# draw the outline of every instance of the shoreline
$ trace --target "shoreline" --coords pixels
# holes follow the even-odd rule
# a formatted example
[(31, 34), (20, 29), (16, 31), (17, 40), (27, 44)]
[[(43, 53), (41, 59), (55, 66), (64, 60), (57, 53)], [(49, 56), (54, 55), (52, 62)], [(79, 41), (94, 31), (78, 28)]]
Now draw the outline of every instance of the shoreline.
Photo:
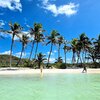
[[(25, 74), (40, 74), (40, 69), (36, 69), (24, 68), (10, 68), (12, 69), (4, 68), (0, 68), (0, 75), (12, 75)], [(52, 74), (52, 73), (56, 74), (60, 73), (71, 74), (81, 74), (83, 69), (81, 68), (79, 69), (43, 69), (43, 74)], [(87, 69), (87, 74), (100, 74), (100, 68), (96, 69), (89, 69), (91, 68)]]

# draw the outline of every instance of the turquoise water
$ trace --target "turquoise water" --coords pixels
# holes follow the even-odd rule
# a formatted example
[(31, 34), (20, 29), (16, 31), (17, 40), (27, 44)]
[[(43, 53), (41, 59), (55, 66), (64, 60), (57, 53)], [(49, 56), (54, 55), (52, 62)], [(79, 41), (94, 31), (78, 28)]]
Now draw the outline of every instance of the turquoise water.
[(100, 74), (45, 74), (43, 78), (39, 78), (41, 77), (38, 75), (22, 75), (4, 76), (0, 76), (0, 100), (100, 100)]

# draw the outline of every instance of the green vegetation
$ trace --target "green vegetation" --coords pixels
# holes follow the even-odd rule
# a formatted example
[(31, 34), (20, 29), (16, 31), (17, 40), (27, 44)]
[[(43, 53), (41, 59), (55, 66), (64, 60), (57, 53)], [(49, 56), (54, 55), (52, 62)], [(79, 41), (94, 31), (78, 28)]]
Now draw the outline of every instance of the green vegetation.
[[(8, 55), (0, 55), (0, 67), (8, 67), (9, 65), (9, 60), (10, 56)], [(18, 62), (19, 58), (18, 57), (12, 56), (12, 67), (15, 67), (17, 62)], [(20, 61), (20, 66), (21, 66), (24, 64), (25, 60), (26, 59), (22, 59), (21, 63)], [(24, 67), (25, 66), (23, 66), (23, 67)]]
[[(5, 34), (10, 34), (12, 35), (12, 39), (10, 53), (10, 57), (9, 56), (7, 55), (0, 55), (0, 67), (16, 66), (25, 67), (38, 68), (42, 68), (40, 67), (41, 63), (45, 64), (42, 66), (46, 66), (43, 68), (54, 68), (52, 67), (64, 69), (67, 68), (73, 68), (82, 67), (86, 69), (87, 66), (92, 68), (96, 68), (100, 67), (100, 34), (97, 39), (92, 38), (91, 40), (85, 33), (81, 33), (79, 37), (75, 38), (70, 41), (68, 41), (59, 33), (55, 30), (52, 30), (50, 34), (51, 35), (46, 36), (44, 35), (45, 29), (44, 31), (43, 27), (41, 23), (35, 23), (33, 28), (29, 28), (31, 29), (27, 31), (27, 34), (23, 33), (23, 28), (17, 23), (13, 23), (15, 24), (10, 23), (9, 26), (10, 26), (10, 30), (8, 30), (0, 29), (0, 33), (1, 32)], [(22, 44), (22, 48), (20, 58), (14, 57), (12, 54), (12, 50), (14, 42), (14, 38), (16, 35), (19, 39), (19, 43), (20, 41)], [(43, 61), (42, 57), (44, 57), (42, 53), (37, 54), (38, 48), (38, 47), (40, 43), (43, 43), (47, 45), (44, 45), (44, 49), (48, 44), (52, 45), (50, 47), (50, 51), (48, 57), (47, 62), (46, 62), (44, 63), (44, 59)], [(22, 54), (24, 51), (24, 50), (28, 43), (30, 43), (32, 44), (29, 57), (28, 59), (22, 59)], [(55, 47), (56, 45), (58, 53), (58, 57), (56, 59), (55, 57), (56, 61), (53, 65), (50, 61), (50, 59), (54, 45)], [(70, 65), (67, 61), (67, 54), (68, 52), (72, 53), (72, 62)], [(61, 52), (62, 49), (64, 53), (64, 59), (62, 59)], [(42, 61), (41, 59), (42, 62), (40, 63), (39, 61), (37, 64), (37, 60), (38, 62), (41, 57)], [(33, 54), (33, 50), (35, 50), (34, 55)], [(22, 34), (22, 37), (20, 37), (20, 34)], [(31, 37), (28, 36), (30, 35)], [(35, 48), (33, 47), (36, 46)], [(9, 61), (9, 57), (10, 59)]]

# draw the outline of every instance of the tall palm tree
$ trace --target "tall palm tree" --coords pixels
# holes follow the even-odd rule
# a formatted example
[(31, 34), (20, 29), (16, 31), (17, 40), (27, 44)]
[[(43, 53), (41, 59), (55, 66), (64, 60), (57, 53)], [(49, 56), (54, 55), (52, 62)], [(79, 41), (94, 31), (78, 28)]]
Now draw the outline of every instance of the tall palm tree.
[(77, 47), (78, 39), (74, 38), (73, 40), (72, 38), (71, 44), (72, 54), (73, 52), (72, 59), (72, 63), (75, 63), (76, 61), (76, 57)]
[(61, 36), (60, 35), (57, 39), (58, 49), (58, 60), (60, 57), (60, 52), (61, 44), (65, 43), (64, 42), (64, 38)]
[(85, 62), (86, 58), (86, 54), (91, 44), (90, 40), (89, 39), (86, 35), (85, 33), (82, 33), (79, 38), (79, 40), (80, 46), (83, 52), (82, 55), (83, 62)]
[[(38, 23), (34, 23), (34, 28), (31, 28), (30, 33), (30, 35), (34, 38), (32, 42), (32, 46), (29, 58), (29, 62), (30, 61), (33, 51), (34, 45), (36, 41), (38, 36), (37, 35), (45, 31), (42, 29), (42, 24)], [(36, 53), (35, 56), (36, 58)]]
[(49, 66), (48, 67), (49, 63), (49, 62), (52, 51), (53, 45), (57, 43), (57, 38), (60, 34), (55, 30), (53, 30), (50, 35), (50, 36), (47, 37), (48, 41), (46, 45), (50, 44), (51, 43), (50, 51), (49, 54), (47, 62), (47, 69)]
[[(77, 63), (78, 63), (80, 57), (81, 64), (83, 67), (83, 72), (86, 71), (87, 71), (85, 64), (86, 62), (86, 54), (89, 48), (91, 43), (89, 39), (86, 35), (85, 33), (82, 33), (79, 38), (78, 40), (77, 47), (77, 54), (78, 58)], [(82, 60), (81, 61), (80, 53), (82, 52)], [(83, 60), (83, 63), (82, 65), (82, 61)]]
[(16, 36), (20, 38), (19, 33), (21, 33), (22, 29), (22, 27), (17, 23), (12, 24), (10, 21), (9, 25), (11, 30), (8, 30), (0, 29), (0, 32), (5, 33), (11, 34), (12, 36), (11, 46), (10, 51), (10, 66), (11, 68), (12, 58), (12, 50), (14, 42), (14, 37)]
[(21, 44), (22, 42), (22, 48), (21, 52), (20, 57), (16, 65), (17, 66), (18, 66), (21, 60), (22, 56), (23, 53), (25, 48), (29, 41), (29, 37), (27, 35), (23, 34), (21, 39), (20, 40)]
[(39, 53), (38, 55), (37, 53), (37, 58), (36, 62), (38, 63), (38, 67), (40, 68), (41, 78), (43, 75), (43, 68), (42, 63), (45, 62), (43, 61), (47, 59), (43, 57), (45, 57), (46, 56), (41, 53)]
[(42, 33), (38, 33), (36, 37), (36, 46), (34, 58), (35, 60), (36, 58), (38, 48), (38, 44), (41, 42), (44, 42), (45, 37), (44, 36)]
[(95, 47), (93, 45), (92, 43), (92, 45), (88, 50), (88, 59), (92, 59), (93, 63), (97, 62), (96, 61), (96, 56)]
[(79, 59), (82, 65), (82, 60), (80, 55), (82, 50), (82, 45), (80, 41), (78, 40), (76, 45), (76, 49), (77, 61), (77, 65), (79, 63)]
[(99, 61), (100, 63), (100, 34), (97, 39), (95, 39), (94, 43), (93, 41), (94, 47), (95, 53), (94, 51), (95, 55), (95, 59)]
[(10, 29), (11, 27), (11, 32), (8, 32), (12, 34), (12, 39), (10, 52), (10, 66), (11, 68), (12, 58), (12, 50), (14, 42), (14, 39), (15, 35), (18, 36), (17, 34), (21, 32), (22, 28), (18, 23), (13, 23), (15, 24), (9, 23)]
[(65, 58), (65, 66), (67, 61), (66, 60), (66, 56), (67, 52), (71, 50), (71, 47), (66, 45), (66, 43), (64, 43), (64, 47), (63, 47)]

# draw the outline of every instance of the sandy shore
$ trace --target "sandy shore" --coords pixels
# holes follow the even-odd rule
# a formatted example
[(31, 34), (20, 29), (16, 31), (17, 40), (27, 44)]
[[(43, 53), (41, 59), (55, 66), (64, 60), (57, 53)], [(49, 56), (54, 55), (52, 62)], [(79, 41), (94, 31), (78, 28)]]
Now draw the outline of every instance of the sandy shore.
[[(23, 68), (17, 69), (19, 68), (10, 68), (12, 69), (6, 68), (0, 68), (0, 75), (14, 75), (18, 74), (16, 75), (21, 74), (40, 74), (40, 69), (35, 69)], [(71, 73), (75, 74), (82, 73), (82, 70), (84, 69), (43, 69), (43, 73), (45, 74), (46, 73), (60, 73), (73, 74)], [(100, 74), (100, 69), (87, 69), (87, 75), (88, 73), (93, 74)]]

